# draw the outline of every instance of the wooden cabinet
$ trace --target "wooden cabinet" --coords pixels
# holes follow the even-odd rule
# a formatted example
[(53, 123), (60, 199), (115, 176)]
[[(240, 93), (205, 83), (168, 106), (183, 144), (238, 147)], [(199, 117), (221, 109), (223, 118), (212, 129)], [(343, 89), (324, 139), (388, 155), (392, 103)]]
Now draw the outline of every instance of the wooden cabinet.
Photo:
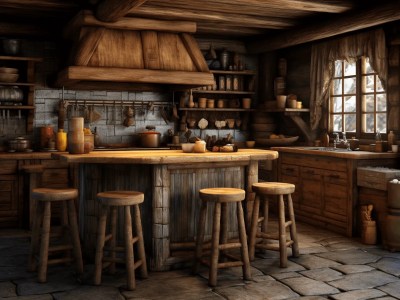
[(22, 204), (19, 198), (18, 182), (17, 171), (17, 160), (1, 160), (0, 177), (0, 228), (4, 228), (19, 227), (21, 220), (22, 215), (21, 204)]
[(0, 110), (7, 112), (7, 117), (22, 117), (26, 118), (26, 132), (31, 133), (33, 129), (34, 109), (34, 98), (35, 76), (34, 68), (36, 63), (41, 61), (41, 58), (9, 56), (0, 56), (0, 66), (10, 68), (14, 68), (18, 70), (18, 79), (14, 82), (0, 82), (0, 86), (7, 88), (16, 87), (22, 91), (23, 97), (21, 101), (10, 101), (7, 97), (0, 100)]
[(347, 203), (352, 203), (352, 198), (350, 194), (352, 181), (348, 177), (346, 159), (306, 156), (282, 153), (280, 156), (280, 162), (278, 172), (279, 181), (292, 183), (296, 185), (296, 189), (293, 198), (296, 218), (302, 221), (330, 229), (340, 233), (351, 235), (352, 221), (352, 212)]
[(298, 153), (290, 153), (279, 151), (279, 157), (277, 166), (278, 180), (284, 182), (295, 184), (296, 188), (293, 197), (296, 218), (301, 221), (308, 223), (350, 236), (360, 235), (359, 209), (357, 183), (357, 167), (362, 166), (381, 166), (392, 167), (396, 166), (396, 159), (355, 159), (330, 156), (314, 155)]

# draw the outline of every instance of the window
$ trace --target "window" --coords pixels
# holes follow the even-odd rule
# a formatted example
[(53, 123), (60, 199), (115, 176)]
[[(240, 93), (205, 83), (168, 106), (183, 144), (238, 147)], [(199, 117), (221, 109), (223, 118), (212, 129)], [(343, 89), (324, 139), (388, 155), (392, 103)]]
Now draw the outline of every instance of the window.
[(330, 132), (353, 132), (354, 136), (367, 138), (373, 136), (376, 132), (387, 133), (387, 104), (386, 93), (377, 74), (371, 66), (367, 57), (363, 57), (354, 62), (349, 62), (342, 60), (335, 61), (334, 70), (334, 75), (330, 95), (330, 113), (329, 126)]

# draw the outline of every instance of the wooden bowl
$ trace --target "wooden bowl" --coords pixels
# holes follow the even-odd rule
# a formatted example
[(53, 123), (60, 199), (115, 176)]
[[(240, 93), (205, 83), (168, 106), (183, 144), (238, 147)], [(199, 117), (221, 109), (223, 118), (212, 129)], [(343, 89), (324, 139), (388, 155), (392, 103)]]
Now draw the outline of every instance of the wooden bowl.
[(11, 83), (16, 82), (18, 80), (19, 74), (5, 73), (0, 73), (0, 82), (4, 82)]
[(300, 136), (295, 136), (293, 137), (288, 137), (276, 139), (263, 138), (259, 138), (255, 139), (256, 143), (256, 144), (260, 145), (271, 146), (285, 146), (290, 145), (297, 141), (299, 137)]
[(0, 73), (13, 74), (18, 74), (18, 69), (16, 68), (0, 67)]

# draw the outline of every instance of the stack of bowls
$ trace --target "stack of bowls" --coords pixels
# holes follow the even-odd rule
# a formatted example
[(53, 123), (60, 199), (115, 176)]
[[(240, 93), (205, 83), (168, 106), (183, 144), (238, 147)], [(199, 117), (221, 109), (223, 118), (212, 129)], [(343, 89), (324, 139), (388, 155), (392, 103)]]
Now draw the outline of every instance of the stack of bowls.
[(18, 69), (14, 68), (2, 67), (0, 67), (0, 82), (11, 83), (16, 82), (18, 79), (19, 75), (18, 73)]

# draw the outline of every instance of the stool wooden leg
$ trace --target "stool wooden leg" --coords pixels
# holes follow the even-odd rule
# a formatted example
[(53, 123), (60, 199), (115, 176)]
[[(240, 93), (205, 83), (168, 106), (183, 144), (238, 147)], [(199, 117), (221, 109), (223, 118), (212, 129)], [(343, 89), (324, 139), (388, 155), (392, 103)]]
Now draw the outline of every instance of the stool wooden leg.
[(216, 203), (214, 208), (213, 225), (212, 235), (211, 256), (210, 260), (209, 281), (209, 285), (212, 286), (216, 286), (217, 282), (217, 277), (219, 257), (219, 241), (220, 235), (221, 207), (221, 203)]
[(51, 202), (45, 202), (44, 204), (43, 223), (41, 235), (41, 242), (39, 258), (38, 273), (38, 281), (42, 283), (46, 282), (47, 278), (48, 253), (50, 236), (51, 211)]
[(242, 267), (243, 277), (246, 280), (251, 280), (251, 274), (249, 256), (247, 243), (246, 232), (245, 224), (244, 219), (244, 215), (242, 206), (241, 202), (237, 202), (237, 216), (238, 222), (239, 236), (241, 244), (241, 254), (243, 265)]
[[(61, 208), (62, 212), (61, 217), (62, 233), (61, 231), (62, 237), (62, 238), (65, 244), (70, 244), (70, 236), (68, 233), (69, 224), (68, 217), (68, 212), (67, 201), (62, 201), (61, 204)], [(64, 254), (66, 258), (71, 259), (71, 250), (69, 249), (64, 251)]]
[(287, 256), (286, 237), (285, 216), (285, 209), (283, 195), (279, 195), (279, 239), (280, 259), (280, 266), (283, 267), (287, 267)]
[(102, 269), (102, 265), (103, 251), (105, 239), (106, 224), (107, 218), (107, 207), (106, 207), (102, 205), (98, 223), (97, 236), (97, 241), (95, 259), (94, 283), (96, 285), (100, 285), (101, 283)]
[(36, 201), (35, 214), (33, 217), (33, 222), (31, 240), (31, 247), (29, 261), (28, 270), (31, 271), (35, 271), (37, 266), (36, 259), (36, 255), (37, 255), (39, 251), (40, 233), (40, 229), (42, 221), (43, 215), (43, 208), (44, 210), (43, 203), (40, 201)]
[(125, 222), (124, 226), (125, 244), (125, 258), (127, 277), (127, 289), (130, 290), (134, 290), (135, 288), (135, 277), (134, 258), (132, 238), (132, 220), (131, 215), (130, 206), (126, 206), (125, 209)]
[[(221, 216), (220, 239), (220, 244), (226, 244), (228, 240), (228, 222), (227, 218), (228, 212), (228, 208), (227, 203), (221, 203)], [(220, 258), (221, 261), (226, 261), (226, 258), (222, 255), (226, 251), (222, 250), (221, 249)]]
[(109, 242), (110, 254), (109, 252), (110, 262), (109, 269), (108, 269), (110, 274), (115, 274), (116, 269), (116, 265), (115, 261), (116, 257), (116, 250), (115, 252), (117, 241), (117, 217), (118, 211), (117, 207), (110, 207), (110, 226), (111, 238)]
[(298, 244), (297, 231), (296, 227), (294, 211), (292, 199), (291, 194), (288, 194), (288, 203), (289, 217), (291, 222), (290, 231), (291, 240), (293, 241), (292, 248), (292, 256), (297, 257), (299, 257), (299, 248)]
[(258, 226), (259, 210), (260, 204), (260, 200), (259, 195), (256, 195), (254, 200), (252, 218), (249, 241), (249, 257), (251, 261), (253, 261), (255, 257), (255, 250), (256, 238)]
[(141, 219), (141, 215), (139, 205), (135, 205), (134, 208), (135, 227), (136, 235), (138, 238), (138, 243), (137, 241), (138, 249), (138, 258), (141, 262), (140, 270), (140, 274), (142, 278), (147, 278), (148, 276), (146, 257), (144, 244), (142, 226)]
[(82, 257), (80, 240), (79, 233), (78, 224), (75, 207), (74, 202), (74, 200), (70, 200), (69, 202), (68, 200), (68, 206), (69, 224), (71, 232), (71, 237), (73, 245), (73, 251), (76, 265), (77, 273), (79, 274), (83, 274), (83, 264)]
[(204, 201), (202, 201), (200, 210), (200, 214), (198, 223), (196, 240), (195, 257), (193, 266), (192, 270), (193, 274), (197, 274), (198, 272), (202, 256), (202, 251), (204, 236), (205, 230), (205, 226), (207, 210), (207, 203)]

